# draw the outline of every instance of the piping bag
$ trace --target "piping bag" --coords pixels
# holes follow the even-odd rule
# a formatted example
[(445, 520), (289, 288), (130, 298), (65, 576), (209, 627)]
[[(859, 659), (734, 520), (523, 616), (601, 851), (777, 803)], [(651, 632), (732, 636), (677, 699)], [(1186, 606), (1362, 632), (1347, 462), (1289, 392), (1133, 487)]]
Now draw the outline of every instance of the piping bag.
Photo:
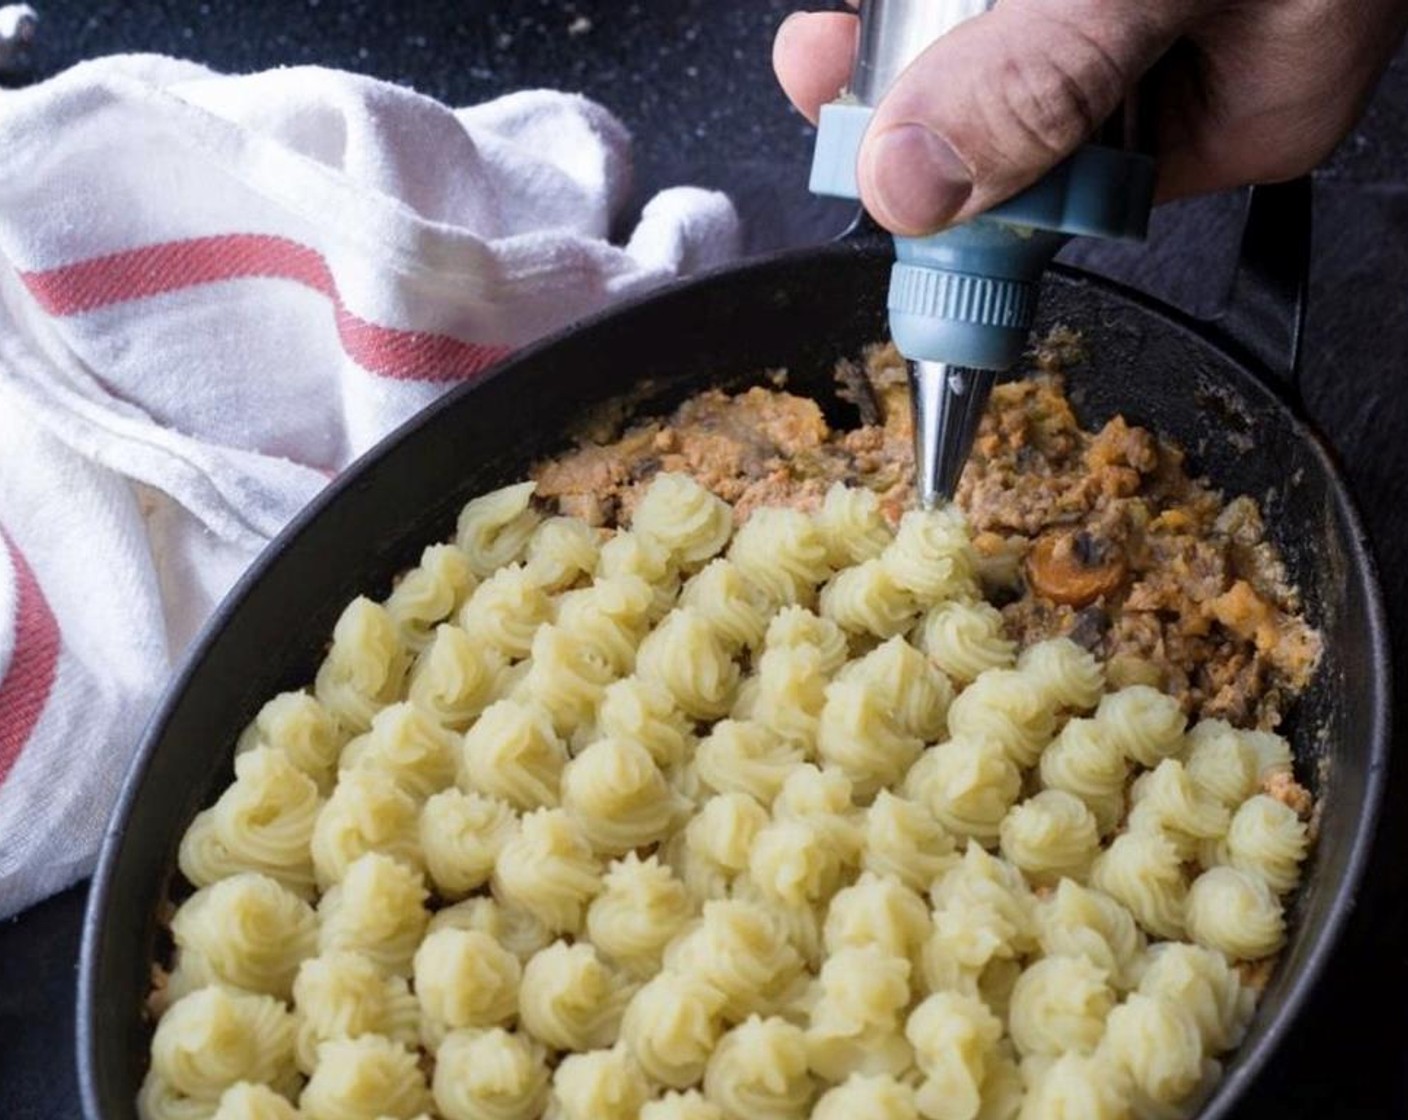
[[(1155, 179), (1153, 159), (1139, 150), (1138, 108), (1133, 95), (1092, 140), (1026, 190), (978, 218), (924, 238), (894, 237), (896, 260), (891, 276), (888, 307), (892, 339), (908, 363), (914, 415), (916, 490), (920, 504), (928, 509), (952, 499), (997, 377), (1016, 366), (1028, 346), (1042, 274), (1061, 247), (1075, 235), (1141, 240), (1146, 232)], [(812, 193), (858, 200), (856, 158), (875, 106), (904, 69), (935, 40), (959, 24), (992, 8), (997, 0), (863, 0), (857, 53), (850, 88), (821, 109), (810, 183)]]

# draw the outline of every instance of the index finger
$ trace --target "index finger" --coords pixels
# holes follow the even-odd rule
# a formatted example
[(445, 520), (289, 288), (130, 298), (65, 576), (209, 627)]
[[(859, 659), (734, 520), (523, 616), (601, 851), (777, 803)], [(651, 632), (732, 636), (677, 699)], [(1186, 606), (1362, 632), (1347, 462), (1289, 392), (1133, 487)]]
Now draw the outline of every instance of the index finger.
[(822, 105), (834, 99), (850, 80), (859, 22), (854, 15), (841, 12), (793, 13), (779, 28), (773, 46), (773, 64), (779, 81), (788, 97), (800, 111), (814, 123)]

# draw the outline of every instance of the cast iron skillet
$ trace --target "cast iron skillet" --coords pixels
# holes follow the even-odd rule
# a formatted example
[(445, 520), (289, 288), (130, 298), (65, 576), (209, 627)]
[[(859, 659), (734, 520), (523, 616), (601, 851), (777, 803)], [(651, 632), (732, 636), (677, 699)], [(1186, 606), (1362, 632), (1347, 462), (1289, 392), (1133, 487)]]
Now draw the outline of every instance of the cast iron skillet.
[[(883, 238), (861, 236), (748, 264), (650, 297), (525, 351), (481, 381), (453, 392), (382, 443), (301, 515), (245, 576), (204, 632), (145, 733), (106, 838), (86, 914), (78, 1002), (78, 1055), (84, 1107), (89, 1120), (129, 1119), (147, 1062), (149, 1027), (142, 1016), (159, 908), (173, 875), (179, 838), (194, 814), (229, 783), (235, 735), (269, 696), (310, 682), (336, 617), (356, 593), (383, 594), (426, 544), (449, 535), (459, 507), (471, 496), (520, 478), (533, 460), (562, 448), (568, 431), (589, 408), (634, 390), (646, 379), (639, 411), (664, 410), (705, 386), (742, 383), (770, 368), (788, 367), (793, 389), (813, 393), (835, 420), (855, 422), (829, 379), (833, 363), (883, 336), (889, 253)], [(1229, 315), (1216, 324), (1195, 322), (1105, 280), (1069, 269), (1055, 269), (1044, 287), (1044, 325), (1062, 321), (1085, 332), (1093, 360), (1070, 374), (1071, 393), (1084, 424), (1099, 424), (1117, 411), (1170, 437), (1227, 493), (1255, 496), (1326, 641), (1326, 663), (1292, 719), (1300, 772), (1324, 805), (1320, 835), (1294, 913), (1290, 943), (1248, 1037), (1202, 1116), (1226, 1117), (1283, 1038), (1325, 964), (1355, 899), (1377, 817), (1389, 736), (1389, 655), (1379, 589), (1359, 519), (1325, 447), (1287, 402), (1289, 378), (1276, 385), (1272, 369), (1294, 370), (1308, 250), (1309, 185), (1301, 183), (1256, 193)]]

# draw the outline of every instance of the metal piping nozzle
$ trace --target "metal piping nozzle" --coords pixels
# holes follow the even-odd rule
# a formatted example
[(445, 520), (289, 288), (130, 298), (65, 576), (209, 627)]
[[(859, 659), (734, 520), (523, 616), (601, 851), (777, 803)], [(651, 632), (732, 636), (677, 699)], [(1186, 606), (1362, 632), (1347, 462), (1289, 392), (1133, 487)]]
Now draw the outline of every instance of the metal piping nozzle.
[(910, 384), (913, 402), (914, 443), (916, 472), (916, 496), (921, 509), (932, 509), (952, 500), (971, 450), (984, 411), (998, 376), (997, 372), (923, 360), (910, 363)]

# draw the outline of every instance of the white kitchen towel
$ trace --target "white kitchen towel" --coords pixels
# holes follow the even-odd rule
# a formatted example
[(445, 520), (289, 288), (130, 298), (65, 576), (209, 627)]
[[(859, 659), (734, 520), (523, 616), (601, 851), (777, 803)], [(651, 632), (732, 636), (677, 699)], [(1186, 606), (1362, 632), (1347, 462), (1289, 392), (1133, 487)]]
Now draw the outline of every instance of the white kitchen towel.
[(607, 111), (582, 97), (534, 90), (457, 111), (396, 85), (309, 66), (235, 77), (160, 56), (124, 56), (91, 61), (30, 89), (0, 93), (0, 918), (84, 876), (143, 723), (186, 645), (233, 580), (303, 504), (370, 444), (447, 389), (479, 374), (505, 352), (622, 298), (726, 261), (739, 245), (737, 216), (725, 196), (684, 187), (651, 200), (624, 248), (607, 239), (630, 190), (629, 134)]

